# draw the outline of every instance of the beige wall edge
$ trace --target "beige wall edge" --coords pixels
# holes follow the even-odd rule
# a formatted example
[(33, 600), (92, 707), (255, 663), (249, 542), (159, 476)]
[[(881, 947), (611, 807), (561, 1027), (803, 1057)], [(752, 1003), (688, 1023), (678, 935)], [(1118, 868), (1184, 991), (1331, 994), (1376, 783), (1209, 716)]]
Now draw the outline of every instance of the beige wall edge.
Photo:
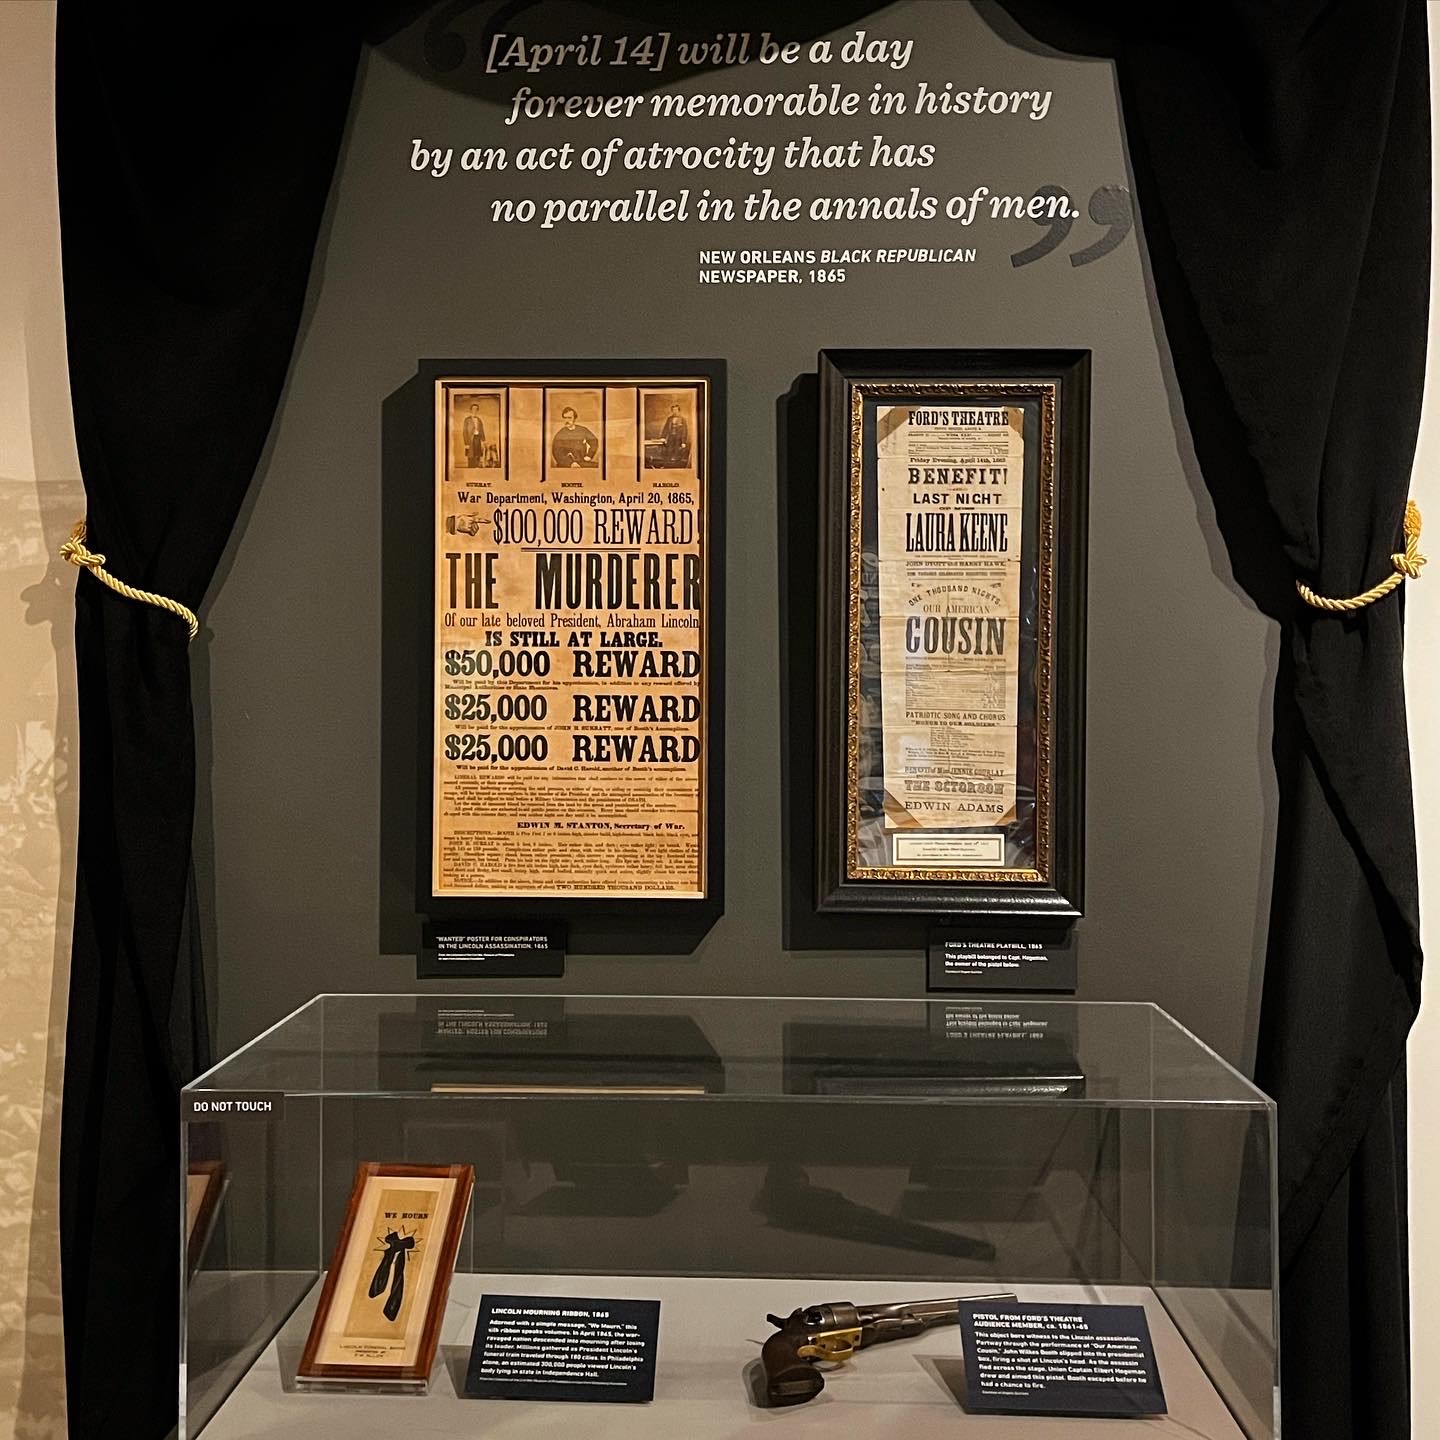
[(0, 693), (0, 1297), (0, 1440), (62, 1440), (65, 1430), (57, 1214), (58, 1148), (68, 954), (73, 898), (76, 809), (76, 716), (73, 653), (73, 575), (54, 557), (83, 503), (72, 428), (64, 338), (54, 132), (54, 0), (11, 0), (0, 6), (0, 282), (0, 652), (6, 659)]

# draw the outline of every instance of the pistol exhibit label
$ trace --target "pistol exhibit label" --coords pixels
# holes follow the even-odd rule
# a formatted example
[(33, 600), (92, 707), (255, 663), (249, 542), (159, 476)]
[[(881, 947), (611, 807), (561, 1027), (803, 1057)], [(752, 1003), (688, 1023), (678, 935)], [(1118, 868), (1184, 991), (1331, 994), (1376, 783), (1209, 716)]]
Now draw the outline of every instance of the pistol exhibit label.
[(1139, 1305), (991, 1303), (962, 1306), (960, 1320), (965, 1369), (967, 1410), (1022, 1414), (1127, 1417), (1168, 1413), (1144, 1306)]

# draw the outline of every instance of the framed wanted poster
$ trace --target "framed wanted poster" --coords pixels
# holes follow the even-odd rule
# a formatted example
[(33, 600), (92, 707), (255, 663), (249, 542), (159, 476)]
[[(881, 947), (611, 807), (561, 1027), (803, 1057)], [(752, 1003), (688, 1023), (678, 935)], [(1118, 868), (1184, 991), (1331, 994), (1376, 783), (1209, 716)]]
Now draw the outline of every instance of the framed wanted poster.
[(435, 445), (430, 890), (435, 900), (702, 901), (716, 898), (719, 872), (719, 447), (723, 369), (711, 361), (498, 362), (434, 376)]
[(300, 1383), (369, 1382), (382, 1386), (423, 1387), (428, 1381), (473, 1184), (472, 1166), (387, 1165), (369, 1162), (358, 1167), (342, 1229), (333, 1254), (297, 1374)]
[(1089, 355), (1080, 351), (876, 351), (821, 354), (823, 454), (821, 484), (818, 906), (823, 910), (901, 910), (1069, 918), (1081, 914), (1085, 559)]

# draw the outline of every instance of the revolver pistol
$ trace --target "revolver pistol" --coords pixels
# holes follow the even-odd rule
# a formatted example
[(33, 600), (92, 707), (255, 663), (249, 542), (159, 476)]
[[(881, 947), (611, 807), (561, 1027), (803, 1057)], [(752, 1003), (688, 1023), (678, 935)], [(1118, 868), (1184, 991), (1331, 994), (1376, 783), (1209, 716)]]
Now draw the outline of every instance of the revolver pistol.
[(878, 1343), (917, 1335), (937, 1326), (958, 1323), (960, 1306), (975, 1302), (1016, 1300), (1013, 1292), (992, 1292), (948, 1299), (893, 1302), (859, 1306), (847, 1301), (830, 1302), (794, 1310), (788, 1317), (766, 1316), (778, 1331), (764, 1342), (761, 1359), (766, 1379), (766, 1399), (772, 1407), (799, 1404), (814, 1398), (825, 1386), (817, 1362), (844, 1363), (859, 1349)]

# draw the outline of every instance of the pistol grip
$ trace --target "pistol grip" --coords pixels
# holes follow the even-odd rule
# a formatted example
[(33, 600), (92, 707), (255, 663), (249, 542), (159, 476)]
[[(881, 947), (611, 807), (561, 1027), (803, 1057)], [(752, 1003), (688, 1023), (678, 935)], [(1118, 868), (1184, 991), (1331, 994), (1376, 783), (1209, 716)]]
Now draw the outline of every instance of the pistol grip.
[(761, 1359), (766, 1379), (766, 1399), (771, 1406), (783, 1406), (804, 1403), (819, 1394), (824, 1387), (824, 1379), (816, 1365), (801, 1357), (797, 1350), (804, 1337), (782, 1329), (764, 1342)]

